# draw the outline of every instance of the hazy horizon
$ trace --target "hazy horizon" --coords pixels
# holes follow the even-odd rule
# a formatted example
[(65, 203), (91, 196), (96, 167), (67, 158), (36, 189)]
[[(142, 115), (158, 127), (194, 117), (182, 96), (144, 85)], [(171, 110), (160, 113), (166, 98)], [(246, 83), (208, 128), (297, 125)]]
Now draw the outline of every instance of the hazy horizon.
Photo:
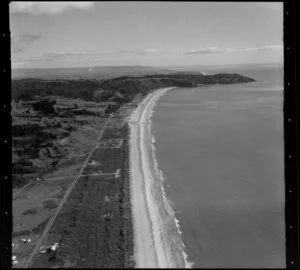
[(10, 2), (11, 55), (12, 69), (23, 68), (62, 68), (112, 66), (150, 66), (155, 67), (182, 66), (217, 65), (273, 63), (283, 63), (283, 3), (279, 2), (169, 2)]
[(77, 69), (84, 68), (96, 68), (115, 67), (142, 67), (161, 68), (175, 68), (186, 67), (184, 68), (191, 67), (206, 67), (225, 66), (251, 66), (270, 65), (283, 65), (283, 63), (274, 63), (270, 62), (268, 63), (253, 63), (233, 64), (228, 64), (208, 65), (200, 65), (202, 64), (194, 65), (163, 65), (159, 66), (141, 65), (107, 65), (99, 66), (101, 65), (93, 66), (81, 66), (67, 67), (63, 66), (59, 67), (39, 67), (35, 68), (30, 67), (26, 67), (12, 68), (12, 70), (27, 69), (74, 69), (79, 68)]

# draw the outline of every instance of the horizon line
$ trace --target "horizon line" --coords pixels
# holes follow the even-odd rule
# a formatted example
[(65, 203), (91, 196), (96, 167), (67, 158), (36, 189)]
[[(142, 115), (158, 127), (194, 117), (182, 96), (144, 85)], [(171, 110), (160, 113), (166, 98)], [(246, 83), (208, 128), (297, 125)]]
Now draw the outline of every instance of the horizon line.
[(266, 63), (252, 63), (232, 64), (224, 64), (204, 65), (164, 65), (160, 66), (142, 65), (113, 65), (93, 66), (84, 66), (64, 67), (30, 67), (12, 68), (11, 66), (11, 71), (16, 70), (23, 70), (38, 69), (42, 70), (49, 69), (64, 69), (83, 68), (89, 68), (108, 67), (143, 67), (162, 68), (169, 68), (188, 67), (198, 67), (223, 66), (233, 66), (252, 65), (281, 65), (285, 63), (283, 62), (270, 62)]

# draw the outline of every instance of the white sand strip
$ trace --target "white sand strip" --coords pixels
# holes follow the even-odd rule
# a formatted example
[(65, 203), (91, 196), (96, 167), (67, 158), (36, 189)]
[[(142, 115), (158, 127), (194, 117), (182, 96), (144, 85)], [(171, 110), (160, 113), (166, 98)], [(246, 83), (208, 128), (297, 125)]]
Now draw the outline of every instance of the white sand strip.
[(149, 132), (147, 125), (143, 125), (138, 123), (148, 123), (153, 107), (158, 98), (173, 87), (158, 90), (148, 95), (133, 112), (128, 122), (130, 127), (130, 165), (131, 173), (130, 177), (132, 210), (133, 216), (134, 238), (134, 252), (136, 268), (165, 268), (176, 267), (171, 249), (167, 248), (168, 244), (163, 229), (163, 220), (161, 220), (159, 213), (159, 203), (155, 199), (154, 193), (155, 191), (153, 187), (155, 179), (152, 172), (154, 168), (150, 168), (149, 151), (146, 146), (145, 141), (146, 133)]

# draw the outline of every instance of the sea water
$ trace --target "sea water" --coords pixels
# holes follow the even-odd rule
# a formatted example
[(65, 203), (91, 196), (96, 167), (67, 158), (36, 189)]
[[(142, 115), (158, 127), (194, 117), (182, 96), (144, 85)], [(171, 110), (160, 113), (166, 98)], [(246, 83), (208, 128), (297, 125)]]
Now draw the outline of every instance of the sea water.
[(216, 85), (193, 88), (177, 88), (169, 91), (157, 101), (152, 118), (151, 130), (154, 137), (155, 152), (159, 168), (164, 176), (164, 189), (178, 220), (188, 262), (194, 263), (194, 267), (285, 267), (284, 175), (283, 124), (283, 67), (278, 65), (215, 67), (197, 70), (210, 74), (221, 72), (237, 73), (254, 78), (256, 82), (243, 84), (225, 85)]

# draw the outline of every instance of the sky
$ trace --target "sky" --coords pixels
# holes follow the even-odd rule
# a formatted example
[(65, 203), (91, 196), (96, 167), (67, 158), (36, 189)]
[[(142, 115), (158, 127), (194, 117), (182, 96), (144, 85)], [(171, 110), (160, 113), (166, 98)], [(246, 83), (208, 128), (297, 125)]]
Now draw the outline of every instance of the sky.
[(40, 68), (144, 65), (149, 66), (188, 66), (268, 63), (283, 63), (283, 2), (148, 2), (17, 2), (11, 1), (10, 8), (11, 54), (12, 68)]

